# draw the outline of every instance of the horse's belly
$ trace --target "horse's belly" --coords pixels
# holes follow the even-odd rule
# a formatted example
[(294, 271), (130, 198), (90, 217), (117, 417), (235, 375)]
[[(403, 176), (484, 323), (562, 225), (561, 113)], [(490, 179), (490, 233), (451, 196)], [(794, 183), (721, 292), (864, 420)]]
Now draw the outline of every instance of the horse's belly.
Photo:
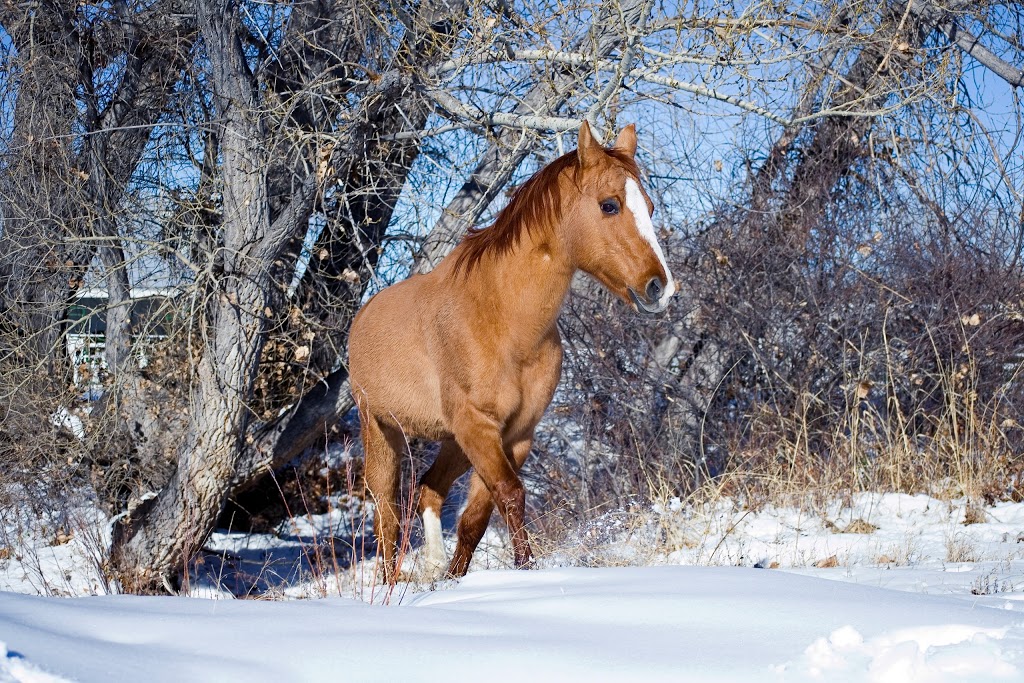
[(383, 381), (375, 383), (379, 389), (369, 396), (374, 413), (381, 421), (399, 427), (411, 437), (438, 439), (444, 430), (440, 396), (435, 374), (426, 371), (421, 367), (390, 364), (390, 368), (386, 367), (380, 376)]
[(380, 421), (402, 429), (409, 437), (442, 438), (434, 435), (443, 431), (439, 381), (435, 370), (410, 319), (390, 306), (384, 291), (375, 298), (353, 325), (350, 333), (349, 362), (351, 386), (357, 401)]

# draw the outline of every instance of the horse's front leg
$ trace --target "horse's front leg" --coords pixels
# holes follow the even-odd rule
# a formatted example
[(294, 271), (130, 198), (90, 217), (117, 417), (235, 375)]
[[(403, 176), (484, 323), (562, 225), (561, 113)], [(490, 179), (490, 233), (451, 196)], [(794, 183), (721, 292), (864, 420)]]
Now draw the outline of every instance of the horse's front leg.
[[(448, 570), (448, 575), (456, 578), (466, 575), (472, 556), (488, 526), (494, 505), (494, 500), (491, 493), (479, 475), (474, 473), (470, 483), (466, 506), (460, 518), (458, 528), (458, 543)], [(520, 469), (529, 453), (532, 442), (532, 438), (525, 438), (513, 443), (507, 450), (507, 458), (511, 459), (515, 472)], [(516, 554), (516, 568), (529, 568), (532, 555), (524, 527), (522, 536), (526, 542), (525, 554)], [(514, 533), (512, 536), (514, 551), (518, 550), (515, 545)]]
[[(453, 432), (475, 471), (475, 475), (483, 483), (509, 528), (515, 565), (520, 568), (528, 566), (532, 553), (529, 546), (524, 519), (526, 504), (526, 492), (512, 463), (506, 455), (502, 439), (502, 426), (497, 420), (472, 407), (467, 407), (455, 421)], [(456, 560), (462, 559), (457, 550), (457, 555), (452, 561), (451, 569), (459, 569), (465, 574), (465, 568), (456, 565)], [(459, 522), (459, 550), (463, 547), (463, 523)], [(486, 526), (485, 521), (481, 529), (471, 529), (481, 537)], [(484, 505), (480, 505), (479, 514), (481, 518)], [(473, 549), (480, 542), (476, 537)], [(471, 483), (469, 492), (472, 497), (473, 487)], [(463, 518), (471, 509), (467, 506)], [(468, 556), (464, 565), (469, 566)], [(474, 540), (468, 537), (466, 542)], [(485, 511), (490, 514), (489, 508)]]

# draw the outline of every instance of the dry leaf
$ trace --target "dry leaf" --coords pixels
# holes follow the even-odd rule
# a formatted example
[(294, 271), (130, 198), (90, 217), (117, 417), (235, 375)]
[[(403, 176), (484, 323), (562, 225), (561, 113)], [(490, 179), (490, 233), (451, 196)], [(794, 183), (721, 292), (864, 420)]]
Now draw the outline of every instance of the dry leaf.
[(856, 388), (856, 395), (857, 399), (864, 399), (868, 396), (873, 385), (871, 381), (867, 380), (863, 380), (859, 382)]
[(838, 560), (836, 555), (832, 555), (827, 558), (820, 560), (813, 565), (817, 568), (834, 568), (839, 566)]
[(862, 519), (859, 518), (852, 521), (845, 529), (842, 533), (863, 534), (870, 534), (880, 528)]
[(51, 546), (63, 545), (67, 543), (73, 539), (73, 533), (61, 530), (57, 532), (55, 538), (51, 542)]

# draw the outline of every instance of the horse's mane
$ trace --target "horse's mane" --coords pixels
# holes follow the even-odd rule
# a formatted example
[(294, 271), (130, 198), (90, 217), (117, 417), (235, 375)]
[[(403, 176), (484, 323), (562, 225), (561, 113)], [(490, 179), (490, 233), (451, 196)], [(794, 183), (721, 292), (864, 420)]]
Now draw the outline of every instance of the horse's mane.
[[(523, 231), (550, 230), (560, 224), (562, 206), (558, 178), (562, 172), (569, 171), (574, 182), (578, 185), (580, 168), (578, 152), (574, 150), (559, 157), (538, 171), (514, 191), (507, 206), (500, 212), (492, 226), (483, 228), (471, 227), (461, 242), (462, 250), (458, 255), (455, 265), (456, 274), (464, 268), (469, 273), (487, 253), (502, 255), (511, 251), (521, 241)], [(604, 151), (637, 179), (640, 175), (639, 169), (632, 155), (610, 147)]]

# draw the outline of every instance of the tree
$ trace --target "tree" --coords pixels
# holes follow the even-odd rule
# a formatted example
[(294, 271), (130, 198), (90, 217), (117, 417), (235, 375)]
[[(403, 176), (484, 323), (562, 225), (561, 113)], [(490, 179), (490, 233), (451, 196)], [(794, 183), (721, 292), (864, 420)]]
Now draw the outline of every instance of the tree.
[[(87, 423), (81, 445), (65, 433), (49, 465), (83, 475), (66, 461), (92, 463), (91, 478), (117, 519), (110, 567), (125, 589), (149, 591), (167, 587), (209, 535), (228, 497), (302, 454), (351, 409), (343, 351), (349, 322), (364, 296), (388, 280), (431, 268), (471, 225), (481, 225), (501, 205), (503, 189), (568, 145), (583, 119), (607, 135), (623, 121), (637, 121), (663, 223), (682, 226), (672, 240), (686, 287), (679, 308), (662, 325), (636, 325), (588, 290), (563, 330), (575, 352), (563, 398), (579, 424), (614, 423), (631, 427), (593, 433), (603, 451), (656, 453), (667, 469), (710, 470), (698, 464), (709, 437), (725, 450), (729, 406), (793, 405), (793, 390), (764, 387), (796, 377), (763, 348), (796, 348), (793, 358), (829, 357), (811, 384), (834, 386), (846, 356), (811, 323), (780, 336), (809, 293), (848, 282), (863, 231), (893, 206), (925, 208), (952, 238), (970, 242), (955, 214), (968, 204), (971, 183), (991, 189), (999, 226), (1021, 205), (1005, 146), (986, 159), (964, 76), (972, 67), (1019, 88), (1020, 46), (1004, 27), (1020, 21), (1017, 4), (940, 6), (922, 1), (851, 7), (843, 4), (700, 3), (680, 9), (637, 0), (569, 7), (540, 0), (365, 4), (354, 0), (300, 0), (279, 4), (170, 0), (154, 3), (3, 5), (0, 22), (9, 39), (0, 195), (0, 359), (5, 417), (0, 443), (13, 453), (75, 409)], [(102, 399), (83, 405), (65, 340), (71, 306), (84, 289), (98, 284), (108, 297)], [(145, 270), (175, 290), (168, 338), (153, 341), (131, 313)], [(607, 359), (593, 356), (602, 334), (631, 339)], [(645, 477), (597, 464), (621, 479), (623, 496), (642, 487)], [(862, 320), (875, 325), (883, 314), (864, 305)], [(889, 284), (903, 265), (872, 273)], [(594, 482), (585, 463), (568, 477)], [(942, 172), (958, 173), (957, 193)], [(822, 305), (817, 321), (838, 311)]]

